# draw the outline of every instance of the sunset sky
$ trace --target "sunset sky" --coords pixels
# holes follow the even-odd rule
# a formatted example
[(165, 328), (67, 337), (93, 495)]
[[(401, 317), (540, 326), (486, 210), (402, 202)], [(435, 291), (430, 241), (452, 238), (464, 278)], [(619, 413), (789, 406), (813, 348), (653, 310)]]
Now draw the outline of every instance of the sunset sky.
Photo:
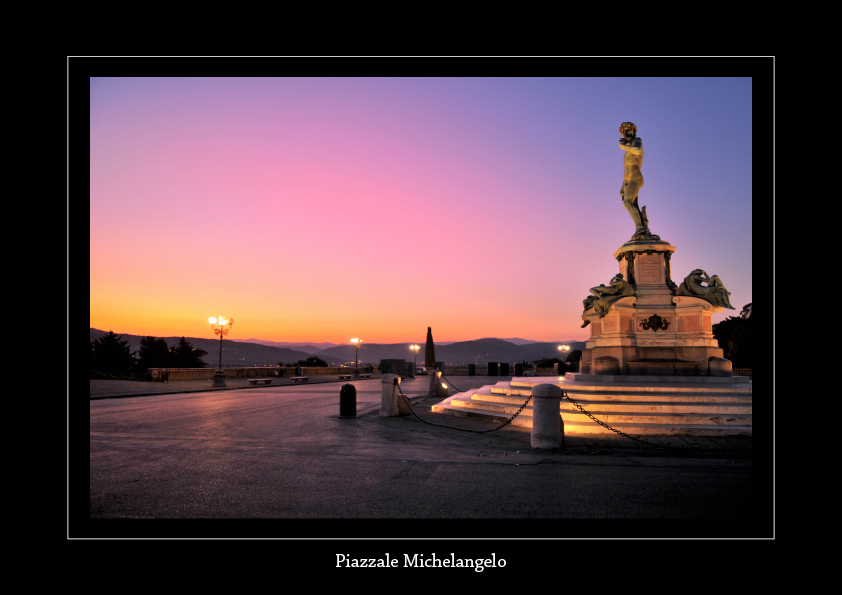
[(676, 284), (697, 267), (722, 278), (735, 308), (714, 316), (714, 322), (736, 315), (752, 298), (752, 80), (748, 78), (353, 78), (91, 78), (90, 83), (90, 326), (120, 334), (214, 338), (207, 318), (222, 315), (236, 321), (227, 339), (348, 343), (353, 336), (370, 343), (423, 342), (429, 325), (437, 341), (516, 337), (544, 341), (586, 340), (590, 333), (581, 327), (582, 302), (591, 287), (608, 283), (619, 268), (612, 254), (632, 235), (635, 226), (620, 200), (624, 153), (618, 146), (620, 122), (635, 122), (645, 151), (640, 205), (647, 207), (651, 231), (677, 248), (670, 263)]

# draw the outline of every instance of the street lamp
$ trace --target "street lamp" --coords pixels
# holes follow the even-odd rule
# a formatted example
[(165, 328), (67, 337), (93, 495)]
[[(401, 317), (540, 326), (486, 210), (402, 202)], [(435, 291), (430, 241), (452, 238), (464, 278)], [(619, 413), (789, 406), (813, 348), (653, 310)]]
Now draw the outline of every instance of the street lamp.
[(358, 362), (358, 350), (360, 346), (363, 342), (360, 338), (353, 338), (349, 341), (354, 344), (355, 348), (355, 359), (356, 357), (355, 366), (354, 377), (359, 379)]
[(567, 351), (571, 350), (570, 349), (569, 345), (561, 345), (557, 347), (562, 353), (562, 362), (565, 362), (566, 360)]
[(414, 351), (415, 357), (415, 361), (412, 373), (411, 377), (412, 376), (414, 379), (417, 368), (417, 355), (418, 351), (420, 348), (420, 346), (416, 344), (409, 346), (410, 349)]
[(212, 387), (226, 387), (225, 378), (225, 374), (222, 369), (222, 345), (223, 337), (228, 334), (233, 323), (233, 318), (226, 319), (221, 317), (210, 317), (208, 321), (215, 333), (220, 339), (219, 363), (218, 368), (214, 373)]

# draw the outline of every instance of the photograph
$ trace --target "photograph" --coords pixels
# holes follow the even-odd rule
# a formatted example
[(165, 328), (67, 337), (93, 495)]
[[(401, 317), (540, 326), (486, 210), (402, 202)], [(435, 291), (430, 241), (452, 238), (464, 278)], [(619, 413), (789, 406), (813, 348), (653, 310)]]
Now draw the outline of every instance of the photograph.
[[(275, 540), (321, 551), (316, 568), (449, 568), (487, 576), (524, 571), (532, 556), (555, 561), (560, 550), (524, 551), (564, 541), (774, 540), (774, 327), (771, 299), (758, 298), (762, 348), (755, 354), (752, 338), (753, 251), (773, 269), (774, 195), (774, 58), (388, 57), (69, 57), (68, 62), (68, 541), (162, 540)], [(83, 92), (88, 95), (89, 293), (90, 322), (87, 463), (85, 453), (75, 324), (77, 236)], [(753, 108), (771, 117), (770, 172), (753, 176)], [(753, 177), (772, 195), (772, 208), (757, 216), (761, 235), (753, 239)], [(752, 424), (754, 370), (761, 381), (756, 436)], [(494, 67), (530, 76), (468, 76)]]

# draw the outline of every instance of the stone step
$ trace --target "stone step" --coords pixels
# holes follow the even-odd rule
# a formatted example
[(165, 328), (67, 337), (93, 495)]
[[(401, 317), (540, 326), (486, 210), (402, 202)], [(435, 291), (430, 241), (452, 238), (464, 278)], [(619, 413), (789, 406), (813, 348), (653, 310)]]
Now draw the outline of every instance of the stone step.
[[(729, 403), (750, 405), (752, 401), (751, 396), (742, 394), (735, 395), (720, 392), (699, 394), (685, 393), (648, 393), (626, 394), (619, 392), (602, 392), (598, 393), (586, 392), (580, 392), (574, 389), (564, 388), (563, 390), (573, 399), (579, 402), (603, 401), (628, 402), (667, 403), (675, 401), (725, 404)], [(522, 400), (529, 397), (532, 389), (499, 388), (495, 387), (490, 394), (479, 393), (490, 400), (499, 399), (505, 399), (512, 401)]]
[[(677, 424), (638, 421), (605, 423), (622, 432), (631, 436), (644, 435), (709, 436), (736, 435), (751, 435), (751, 425), (730, 425), (681, 423)], [(492, 423), (501, 424), (511, 417), (512, 413), (503, 413), (495, 411), (440, 404), (432, 408), (433, 412), (456, 416), (483, 419)], [(591, 420), (583, 414), (573, 417), (562, 414), (565, 435), (584, 434), (616, 434), (613, 431)], [(523, 412), (511, 421), (509, 425), (532, 429), (531, 411), (527, 416), (526, 407)]]
[[(688, 408), (665, 411), (661, 410), (653, 411), (636, 411), (632, 409), (611, 409), (593, 406), (584, 408), (594, 417), (607, 424), (641, 422), (664, 424), (691, 424), (740, 425), (751, 426), (751, 413), (740, 413), (729, 411), (718, 413), (698, 411)], [(498, 412), (511, 415), (517, 412), (520, 406), (467, 399), (451, 399), (450, 403), (451, 407), (458, 407)], [(588, 417), (571, 403), (562, 401), (560, 411), (561, 415), (565, 422), (578, 420), (577, 416)], [(520, 415), (532, 417), (532, 406), (526, 405)]]
[[(751, 403), (751, 395), (718, 392), (708, 393), (636, 393), (630, 394), (619, 391), (589, 392), (583, 392), (565, 387), (561, 389), (576, 401), (643, 401), (652, 403), (675, 401), (721, 403)], [(493, 398), (503, 397), (516, 400), (528, 398), (532, 393), (532, 388), (525, 389), (494, 387), (491, 393), (478, 393)]]
[[(694, 401), (678, 400), (645, 401), (581, 399), (570, 396), (588, 411), (598, 410), (608, 412), (633, 412), (638, 413), (657, 412), (661, 413), (670, 412), (688, 412), (704, 414), (751, 415), (752, 409), (750, 402), (735, 403), (704, 400)], [(470, 398), (460, 397), (460, 401), (464, 400), (476, 403), (480, 406), (485, 404), (494, 405), (503, 405), (517, 409), (526, 399), (522, 396), (488, 395), (471, 394)], [(564, 398), (561, 402), (561, 410), (576, 410), (575, 404)]]
[[(725, 385), (721, 384), (715, 385), (653, 385), (649, 386), (610, 384), (591, 384), (556, 382), (549, 382), (549, 384), (555, 384), (564, 390), (570, 392), (608, 394), (627, 394), (656, 395), (660, 394), (671, 395), (677, 394), (698, 395), (710, 394), (715, 395), (751, 396), (753, 388), (740, 385)], [(513, 381), (507, 385), (500, 383), (492, 387), (492, 391), (513, 390), (525, 391), (529, 392), (537, 384)]]
[[(618, 382), (611, 384), (600, 382), (571, 382), (566, 378), (553, 380), (529, 378), (505, 381), (457, 394), (434, 406), (431, 411), (441, 414), (480, 418), (500, 424), (515, 414), (530, 396), (534, 387), (545, 382), (557, 385), (596, 419), (626, 434), (711, 436), (722, 435), (751, 435), (751, 383), (659, 382), (644, 386), (640, 383)], [(614, 433), (594, 421), (567, 399), (560, 402), (560, 413), (565, 425), (565, 434)], [(532, 404), (528, 403), (511, 424), (518, 427), (532, 428)]]
[[(697, 376), (689, 375), (685, 376), (643, 375), (596, 375), (576, 373), (568, 373), (563, 376), (558, 376), (560, 380), (580, 383), (638, 385), (669, 384), (720, 385), (738, 385), (751, 386), (751, 378), (746, 376)], [(524, 377), (513, 377), (512, 381), (525, 381)]]

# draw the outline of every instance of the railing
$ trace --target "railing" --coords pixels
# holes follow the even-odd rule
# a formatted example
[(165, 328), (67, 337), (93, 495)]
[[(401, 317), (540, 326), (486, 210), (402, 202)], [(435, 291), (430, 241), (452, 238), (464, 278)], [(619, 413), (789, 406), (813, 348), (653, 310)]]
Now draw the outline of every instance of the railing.
[[(446, 366), (443, 372), (445, 376), (450, 375), (469, 375), (469, 366)], [(537, 374), (546, 375), (554, 375), (559, 374), (555, 368), (536, 368), (531, 366), (529, 367), (524, 367), (524, 372), (530, 372), (531, 375)], [(475, 375), (482, 376), (488, 375), (488, 365), (477, 365), (475, 369)], [(515, 368), (513, 364), (509, 364), (509, 375), (514, 375)], [(498, 363), (498, 375), (500, 369)]]
[[(167, 381), (212, 379), (216, 369), (212, 368), (150, 368), (149, 373), (153, 381), (162, 381), (163, 373), (167, 369)], [(258, 367), (222, 368), (226, 378), (246, 378), (267, 377), (281, 375), (289, 377), (295, 375), (296, 367), (273, 367), (266, 366)], [(343, 372), (347, 372), (350, 368), (334, 367), (301, 367), (302, 374), (310, 376), (332, 374), (339, 374)]]
[(743, 376), (747, 376), (751, 377), (752, 375), (752, 369), (750, 368), (734, 368), (732, 371), (733, 375)]
[[(253, 367), (223, 367), (226, 378), (249, 378), (274, 376), (282, 374), (286, 377), (294, 376), (296, 367), (287, 367), (257, 366)], [(212, 379), (216, 368), (166, 368), (168, 372), (167, 380), (171, 381)], [(303, 375), (313, 376), (349, 373), (353, 371), (354, 367), (332, 367), (302, 367), (301, 371)], [(461, 376), (469, 376), (469, 366), (445, 366), (444, 375)], [(530, 375), (555, 375), (559, 373), (553, 368), (544, 368), (524, 367), (524, 372), (530, 372)], [(161, 381), (165, 368), (149, 368), (149, 373), (152, 381)], [(488, 375), (488, 367), (476, 365), (475, 375), (482, 376)], [(514, 375), (514, 365), (509, 364), (509, 375)], [(740, 369), (735, 369), (733, 374), (740, 374)], [(750, 377), (751, 370), (743, 370)], [(363, 371), (362, 365), (359, 369)]]

